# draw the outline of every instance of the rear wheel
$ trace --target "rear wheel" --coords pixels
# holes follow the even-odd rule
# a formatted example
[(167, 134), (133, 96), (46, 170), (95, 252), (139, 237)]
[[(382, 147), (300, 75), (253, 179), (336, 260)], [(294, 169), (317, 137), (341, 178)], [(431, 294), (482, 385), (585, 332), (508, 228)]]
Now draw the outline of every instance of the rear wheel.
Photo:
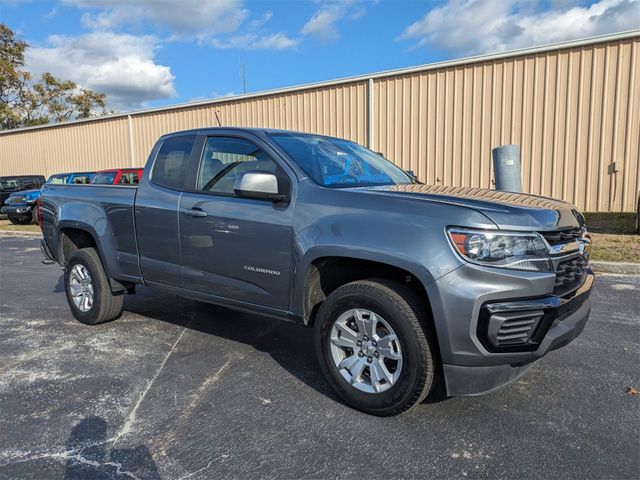
[(422, 401), (434, 387), (435, 351), (429, 343), (436, 340), (427, 334), (427, 311), (415, 292), (401, 284), (383, 279), (374, 279), (353, 282), (338, 288), (328, 296), (319, 309), (315, 324), (316, 350), (325, 377), (343, 401), (354, 408), (379, 416), (388, 416), (402, 413)]
[(30, 224), (32, 220), (31, 216), (27, 217), (23, 216), (8, 216), (9, 221), (13, 224), (18, 225), (26, 225)]
[(67, 299), (73, 315), (77, 320), (85, 324), (94, 325), (115, 319), (121, 314), (123, 303), (123, 293), (115, 294), (111, 292), (108, 279), (101, 263), (98, 253), (92, 248), (84, 248), (72, 253), (66, 264), (65, 271), (65, 287)]

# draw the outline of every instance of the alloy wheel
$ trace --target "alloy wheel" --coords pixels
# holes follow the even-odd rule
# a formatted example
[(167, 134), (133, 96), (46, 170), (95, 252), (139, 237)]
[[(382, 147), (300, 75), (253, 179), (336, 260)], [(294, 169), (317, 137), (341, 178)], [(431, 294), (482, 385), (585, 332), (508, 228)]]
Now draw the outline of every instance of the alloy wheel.
[(344, 380), (356, 389), (368, 393), (381, 393), (391, 388), (397, 381), (401, 372), (403, 360), (402, 352), (399, 340), (394, 330), (384, 318), (372, 311), (360, 308), (355, 308), (344, 312), (333, 323), (329, 340), (331, 355), (334, 363)]
[(86, 267), (80, 264), (76, 264), (71, 269), (69, 282), (72, 299), (75, 305), (80, 311), (85, 312), (89, 311), (92, 308), (94, 299), (94, 293), (92, 279)]

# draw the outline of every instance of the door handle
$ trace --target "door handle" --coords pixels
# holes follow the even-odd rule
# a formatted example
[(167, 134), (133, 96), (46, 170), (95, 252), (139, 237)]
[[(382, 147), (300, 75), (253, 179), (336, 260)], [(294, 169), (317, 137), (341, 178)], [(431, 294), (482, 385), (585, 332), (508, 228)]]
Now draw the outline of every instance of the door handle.
[(197, 208), (192, 208), (194, 209), (183, 209), (183, 213), (192, 217), (206, 217), (207, 213), (206, 212), (202, 210)]

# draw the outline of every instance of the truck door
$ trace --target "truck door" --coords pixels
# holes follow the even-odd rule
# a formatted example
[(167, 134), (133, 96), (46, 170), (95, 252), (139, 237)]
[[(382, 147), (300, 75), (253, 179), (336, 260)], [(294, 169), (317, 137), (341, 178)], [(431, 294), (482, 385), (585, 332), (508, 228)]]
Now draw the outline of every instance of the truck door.
[(184, 288), (250, 303), (284, 310), (289, 308), (289, 287), (291, 264), (293, 204), (237, 197), (234, 192), (235, 178), (246, 170), (258, 170), (276, 173), (280, 181), (290, 182), (290, 177), (267, 145), (249, 136), (218, 136), (207, 137), (192, 188), (182, 194), (180, 202), (180, 239), (182, 255)]
[(187, 173), (190, 169), (191, 155), (196, 135), (180, 135), (166, 138), (161, 144), (149, 173), (145, 175), (138, 189), (135, 202), (135, 221), (140, 259), (140, 268), (145, 281), (178, 287), (182, 286), (178, 212), (180, 195), (185, 186)]

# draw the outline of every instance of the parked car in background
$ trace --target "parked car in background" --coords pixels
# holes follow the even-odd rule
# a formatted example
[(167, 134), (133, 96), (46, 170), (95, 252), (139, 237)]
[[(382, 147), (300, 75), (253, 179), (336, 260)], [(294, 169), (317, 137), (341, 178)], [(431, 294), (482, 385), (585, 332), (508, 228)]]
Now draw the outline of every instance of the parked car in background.
[(314, 326), (316, 353), (324, 375), (340, 397), (351, 406), (376, 415), (394, 415), (407, 410), (440, 389), (451, 396), (485, 394), (514, 381), (542, 356), (571, 342), (584, 329), (591, 307), (589, 294), (595, 276), (588, 267), (590, 243), (583, 216), (569, 203), (537, 196), (471, 188), (423, 185), (378, 154), (350, 141), (313, 134), (246, 128), (211, 128), (163, 135), (152, 151), (139, 187), (45, 185), (42, 195), (42, 249), (46, 256), (64, 266), (65, 289), (71, 312), (81, 323), (96, 324), (117, 318), (123, 309), (123, 295), (140, 283), (186, 297)]
[(132, 168), (130, 169), (116, 169), (97, 171), (91, 183), (94, 184), (123, 185), (138, 185), (143, 172), (143, 168)]
[(31, 189), (40, 188), (45, 182), (45, 177), (41, 175), (23, 175), (19, 176), (0, 176), (0, 204), (2, 206), (11, 193)]
[[(2, 209), (2, 213), (5, 213), (10, 221), (15, 224), (22, 224), (37, 223), (38, 217), (36, 205), (40, 197), (41, 184), (34, 188), (15, 192), (10, 194), (5, 200)], [(51, 175), (45, 184), (89, 184), (94, 175), (94, 172), (80, 172), (76, 173), (64, 173)], [(23, 182), (24, 186), (30, 183)]]
[(93, 179), (95, 175), (95, 172), (80, 172), (76, 173), (65, 173), (55, 174), (50, 176), (46, 183), (49, 184), (89, 184)]
[(14, 224), (25, 225), (32, 223), (34, 221), (33, 214), (36, 203), (40, 196), (40, 189), (33, 189), (31, 190), (16, 192), (12, 194), (6, 199), (2, 209), (2, 213), (6, 214), (10, 222)]

